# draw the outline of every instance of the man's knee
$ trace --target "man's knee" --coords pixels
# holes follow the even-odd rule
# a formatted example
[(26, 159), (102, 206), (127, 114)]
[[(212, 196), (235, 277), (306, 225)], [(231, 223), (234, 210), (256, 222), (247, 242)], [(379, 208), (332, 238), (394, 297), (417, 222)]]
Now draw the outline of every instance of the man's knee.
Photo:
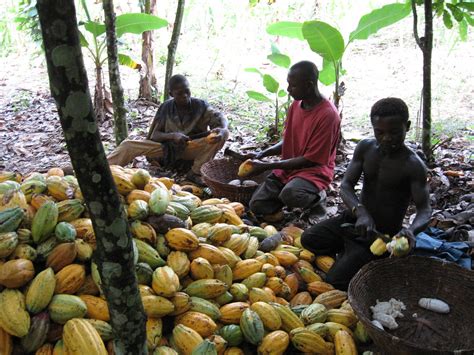
[(269, 204), (267, 200), (256, 199), (252, 198), (249, 203), (249, 207), (250, 209), (255, 215), (260, 216), (264, 215), (269, 214), (268, 209)]
[(308, 191), (303, 191), (297, 188), (290, 187), (286, 187), (280, 192), (279, 198), (287, 207), (294, 208), (298, 207), (301, 208), (305, 208), (309, 206), (313, 202), (317, 195), (312, 194), (308, 194)]
[(302, 233), (301, 238), (300, 240), (303, 247), (313, 252), (313, 253), (317, 252), (318, 246), (318, 232), (319, 228), (318, 225), (311, 226), (313, 227), (308, 228)]

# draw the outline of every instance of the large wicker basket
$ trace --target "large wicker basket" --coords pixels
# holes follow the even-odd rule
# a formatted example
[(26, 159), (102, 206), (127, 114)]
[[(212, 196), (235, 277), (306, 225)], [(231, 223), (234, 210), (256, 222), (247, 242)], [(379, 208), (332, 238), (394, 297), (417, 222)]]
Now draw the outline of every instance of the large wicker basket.
[[(210, 161), (204, 164), (201, 168), (201, 172), (203, 180), (209, 187), (215, 197), (225, 197), (234, 202), (240, 202), (247, 205), (253, 194), (257, 188), (257, 186), (239, 186), (229, 185), (228, 182), (238, 178), (237, 174), (239, 166), (242, 162), (234, 159), (224, 158)], [(258, 183), (264, 182), (265, 174), (264, 174), (250, 178)]]
[[(389, 258), (372, 262), (364, 266), (352, 280), (349, 286), (349, 298), (351, 305), (376, 345), (380, 348), (382, 354), (412, 355), (417, 354), (474, 354), (474, 272), (462, 268), (454, 264), (441, 261), (437, 259), (415, 256), (405, 258)], [(387, 301), (391, 298), (401, 300), (408, 308), (403, 312), (404, 318), (397, 318), (399, 329), (383, 331), (371, 324), (372, 314), (369, 306), (376, 305), (376, 300)], [(418, 300), (423, 297), (438, 298), (450, 304), (450, 314), (440, 314), (418, 307)]]

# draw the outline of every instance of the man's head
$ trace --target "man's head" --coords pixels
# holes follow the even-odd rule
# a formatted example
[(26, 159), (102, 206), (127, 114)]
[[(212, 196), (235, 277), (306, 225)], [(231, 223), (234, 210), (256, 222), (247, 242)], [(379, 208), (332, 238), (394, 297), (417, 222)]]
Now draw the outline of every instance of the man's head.
[(392, 153), (397, 151), (402, 147), (408, 130), (409, 130), (411, 122), (408, 120), (409, 116), (408, 108), (404, 101), (398, 98), (389, 97), (377, 101), (372, 107), (370, 115), (375, 137), (379, 146), (384, 153)]
[(287, 92), (296, 100), (301, 100), (309, 98), (314, 95), (317, 91), (317, 84), (318, 80), (319, 72), (315, 64), (309, 61), (300, 61), (292, 66), (290, 69), (287, 77), (288, 85)]
[(178, 107), (179, 106), (186, 106), (190, 103), (191, 93), (189, 87), (189, 83), (186, 77), (182, 75), (178, 74), (172, 76), (169, 80), (169, 93), (171, 97), (173, 97)]

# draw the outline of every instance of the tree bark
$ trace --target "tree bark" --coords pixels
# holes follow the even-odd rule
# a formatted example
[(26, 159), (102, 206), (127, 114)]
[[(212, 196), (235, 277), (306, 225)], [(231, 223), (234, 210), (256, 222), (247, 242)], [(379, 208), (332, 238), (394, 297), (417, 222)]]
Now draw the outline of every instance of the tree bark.
[(178, 0), (175, 22), (173, 28), (172, 36), (170, 42), (168, 46), (168, 54), (167, 61), (165, 78), (164, 95), (164, 102), (169, 98), (169, 90), (168, 83), (173, 73), (173, 69), (175, 60), (175, 55), (178, 43), (181, 27), (185, 5), (185, 0)]
[[(158, 95), (157, 80), (154, 71), (154, 56), (153, 35), (153, 31), (145, 31), (142, 35), (142, 61), (146, 64), (145, 74), (140, 77), (139, 97), (153, 102), (158, 102)], [(155, 14), (156, 4), (156, 0), (146, 0), (145, 5), (144, 13), (151, 14)]]
[(124, 103), (124, 96), (120, 76), (118, 56), (117, 45), (117, 38), (115, 28), (115, 14), (113, 6), (113, 0), (103, 0), (103, 6), (105, 18), (106, 33), (109, 74), (109, 79), (112, 97), (114, 112), (114, 129), (116, 145), (118, 146), (128, 136), (127, 119), (126, 117), (127, 113)]
[(147, 354), (145, 325), (146, 319), (138, 289), (134, 269), (132, 240), (119, 198), (104, 151), (95, 119), (80, 45), (74, 4), (73, 0), (56, 1), (52, 0), (38, 0), (37, 6), (42, 32), (51, 91), (56, 103), (69, 154), (92, 220), (97, 243), (97, 248), (94, 254), (94, 260), (97, 264), (108, 305), (115, 337), (115, 354)]
[(432, 1), (424, 0), (425, 25), (424, 36), (420, 38), (418, 32), (418, 18), (415, 0), (411, 0), (412, 10), (414, 22), (413, 23), (413, 28), (415, 40), (422, 52), (423, 56), (423, 76), (422, 99), (422, 149), (429, 163), (433, 160), (433, 150), (431, 146), (431, 66), (432, 58), (433, 36), (433, 24)]
[(432, 0), (424, 0), (425, 24), (425, 32), (423, 44), (423, 104), (422, 147), (423, 151), (429, 162), (433, 160), (433, 152), (431, 148), (431, 69), (432, 57), (433, 35), (433, 23)]
[(95, 73), (96, 71), (96, 81), (94, 95), (94, 107), (95, 115), (99, 122), (104, 122), (105, 118), (104, 92), (103, 91), (103, 72), (101, 64), (96, 64)]

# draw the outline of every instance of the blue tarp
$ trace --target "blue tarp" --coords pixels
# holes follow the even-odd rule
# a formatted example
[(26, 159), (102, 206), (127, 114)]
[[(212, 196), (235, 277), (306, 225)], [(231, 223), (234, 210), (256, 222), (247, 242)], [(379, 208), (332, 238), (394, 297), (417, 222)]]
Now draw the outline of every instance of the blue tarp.
[(472, 262), (470, 256), (466, 254), (469, 248), (468, 244), (461, 242), (449, 242), (444, 239), (447, 235), (444, 231), (433, 227), (429, 227), (423, 232), (419, 233), (416, 237), (416, 244), (414, 252), (415, 255), (428, 256), (454, 262), (467, 269), (471, 270), (472, 266)]

